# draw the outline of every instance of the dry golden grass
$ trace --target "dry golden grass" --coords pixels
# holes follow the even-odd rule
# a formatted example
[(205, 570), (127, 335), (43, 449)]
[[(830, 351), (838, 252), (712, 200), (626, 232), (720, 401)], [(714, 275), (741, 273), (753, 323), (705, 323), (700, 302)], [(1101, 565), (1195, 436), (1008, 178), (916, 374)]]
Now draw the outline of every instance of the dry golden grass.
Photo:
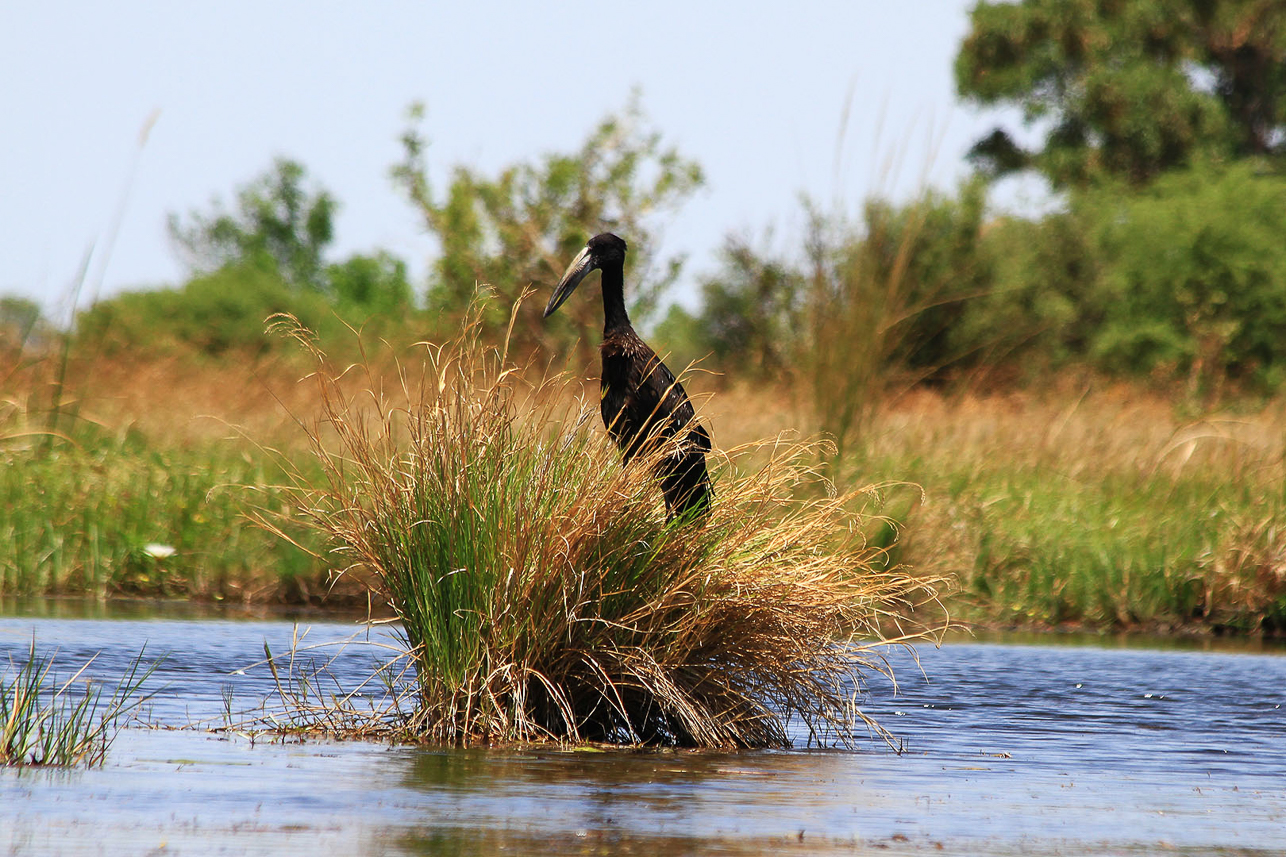
[(1185, 417), (1171, 401), (1126, 385), (1101, 385), (1098, 389), (1072, 388), (1062, 393), (943, 397), (917, 393), (884, 415), (857, 472), (866, 478), (886, 477), (891, 470), (926, 487), (926, 500), (909, 521), (910, 538), (903, 556), (914, 565), (957, 577), (962, 588), (950, 602), (971, 618), (991, 623), (1045, 626), (1069, 623), (1099, 627), (1281, 631), (1286, 615), (1279, 533), (1286, 520), (1286, 435), (1282, 431), (1283, 403), (1276, 402), (1251, 410)]

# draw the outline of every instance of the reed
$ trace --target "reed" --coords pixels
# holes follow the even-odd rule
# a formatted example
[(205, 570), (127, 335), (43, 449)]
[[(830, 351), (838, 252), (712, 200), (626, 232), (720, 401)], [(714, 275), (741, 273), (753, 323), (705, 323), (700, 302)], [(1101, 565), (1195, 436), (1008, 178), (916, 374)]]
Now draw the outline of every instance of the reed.
[[(275, 655), (265, 641), (263, 661), (240, 668), (243, 673), (265, 667), (270, 671), (274, 690), (263, 699), (253, 699), (248, 706), (235, 699), (233, 686), (223, 688), (223, 710), (218, 717), (188, 725), (217, 733), (257, 736), (265, 733), (278, 737), (324, 737), (341, 739), (414, 743), (418, 738), (407, 726), (413, 722), (417, 699), (414, 666), (404, 645), (372, 637), (370, 624), (345, 640), (309, 643), (307, 629), (296, 628), (289, 648)], [(357, 651), (371, 654), (371, 669), (364, 680), (355, 685), (332, 669), (336, 660)]]
[(413, 731), (423, 740), (444, 743), (555, 741), (758, 747), (790, 744), (787, 721), (800, 716), (812, 739), (846, 741), (865, 719), (856, 704), (865, 670), (885, 670), (875, 644), (912, 639), (900, 624), (915, 599), (933, 596), (927, 584), (896, 569), (877, 571), (855, 509), (857, 495), (813, 491), (809, 500), (795, 501), (802, 483), (816, 482), (817, 445), (777, 439), (732, 450), (718, 468), (717, 500), (707, 519), (667, 521), (648, 461), (626, 468), (597, 425), (597, 411), (571, 396), (576, 384), (561, 375), (530, 386), (508, 361), (504, 346), (487, 347), (479, 339), (478, 305), (457, 340), (439, 347), (425, 346), (421, 369), (401, 371), (400, 389), (385, 392), (374, 377), (334, 371), (307, 331), (286, 316), (278, 324), (314, 357), (323, 416), (308, 431), (326, 480), (294, 482), (297, 513), (290, 522), (264, 514), (264, 523), (283, 534), (302, 521), (326, 535), (348, 569), (362, 568), (399, 618), (415, 661), (419, 700)]
[(11, 661), (5, 673), (0, 675), (0, 764), (22, 766), (92, 766), (101, 764), (123, 720), (151, 696), (140, 693), (141, 687), (160, 662), (143, 667), (143, 653), (133, 660), (126, 672), (105, 700), (103, 684), (82, 678), (93, 659), (60, 684), (54, 672), (54, 656), (39, 656), (33, 638), (26, 661), (17, 666)]

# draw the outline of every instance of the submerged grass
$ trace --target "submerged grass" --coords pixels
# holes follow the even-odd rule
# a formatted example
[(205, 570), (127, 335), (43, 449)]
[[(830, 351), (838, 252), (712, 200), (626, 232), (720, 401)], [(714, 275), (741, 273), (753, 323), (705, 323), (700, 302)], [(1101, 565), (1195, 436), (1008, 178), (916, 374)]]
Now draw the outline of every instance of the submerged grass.
[[(276, 654), (264, 643), (264, 660), (237, 670), (239, 674), (265, 667), (271, 674), (274, 690), (266, 697), (249, 701), (236, 699), (231, 685), (224, 688), (222, 713), (216, 718), (188, 725), (217, 733), (233, 733), (255, 739), (265, 734), (275, 738), (323, 736), (342, 739), (385, 740), (413, 742), (419, 738), (410, 729), (417, 706), (415, 666), (404, 645), (372, 639), (370, 625), (344, 640), (316, 644), (307, 642), (308, 631), (297, 627), (288, 650)], [(361, 683), (342, 680), (332, 668), (337, 660), (357, 652), (371, 654), (370, 671)]]
[[(817, 740), (846, 740), (864, 719), (856, 705), (863, 669), (884, 669), (873, 642), (914, 637), (899, 630), (915, 599), (933, 597), (929, 585), (896, 569), (878, 571), (854, 507), (858, 496), (816, 492), (812, 500), (794, 501), (801, 483), (812, 481), (816, 446), (777, 440), (729, 452), (719, 471), (718, 500), (706, 519), (667, 521), (648, 461), (622, 468), (617, 452), (596, 427), (597, 408), (564, 404), (574, 384), (560, 377), (529, 388), (500, 349), (484, 347), (476, 323), (467, 324), (458, 341), (425, 349), (421, 372), (402, 372), (400, 388), (386, 395), (372, 376), (350, 393), (355, 378), (332, 370), (305, 330), (287, 318), (280, 325), (312, 353), (325, 417), (309, 433), (327, 480), (319, 484), (300, 478), (293, 488), (300, 520), (326, 534), (345, 563), (364, 570), (400, 618), (416, 667), (418, 702), (412, 729), (422, 740), (441, 743), (563, 741), (758, 747), (787, 745), (787, 718), (800, 716)], [(768, 462), (752, 472), (742, 468), (752, 458)], [(291, 523), (265, 516), (284, 535)]]
[(135, 658), (108, 698), (103, 699), (103, 685), (82, 678), (93, 659), (79, 668), (72, 676), (60, 683), (54, 672), (54, 655), (39, 656), (33, 639), (26, 661), (19, 665), (12, 663), (0, 677), (0, 765), (69, 767), (81, 764), (90, 766), (101, 764), (123, 720), (151, 696), (140, 692), (142, 684), (152, 674), (159, 662), (143, 667), (143, 652)]

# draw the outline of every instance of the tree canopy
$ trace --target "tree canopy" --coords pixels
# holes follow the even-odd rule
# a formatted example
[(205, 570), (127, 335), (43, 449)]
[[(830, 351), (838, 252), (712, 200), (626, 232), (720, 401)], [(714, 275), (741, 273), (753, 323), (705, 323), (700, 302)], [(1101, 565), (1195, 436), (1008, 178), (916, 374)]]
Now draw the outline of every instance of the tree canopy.
[(229, 212), (216, 200), (211, 214), (191, 213), (187, 223), (172, 213), (169, 222), (170, 233), (186, 262), (196, 273), (207, 273), (232, 263), (265, 265), (274, 268), (289, 285), (324, 291), (324, 253), (334, 237), (333, 218), (338, 206), (333, 196), (325, 189), (309, 189), (306, 184), (307, 172), (304, 166), (290, 159), (277, 158), (270, 169), (237, 192), (237, 211)]
[(1080, 186), (1107, 176), (1142, 186), (1167, 170), (1204, 160), (1225, 161), (1254, 157), (1278, 160), (1286, 154), (1286, 5), (1277, 0), (1023, 0), (1019, 4), (979, 2), (970, 13), (971, 28), (956, 58), (955, 71), (958, 94), (980, 105), (1021, 107), (1025, 123), (1045, 133), (1039, 148), (1024, 149), (1007, 130), (997, 128), (973, 146), (970, 159), (987, 174), (1000, 175), (1030, 168), (1039, 171), (1056, 187)]
[[(635, 96), (622, 114), (604, 117), (576, 152), (547, 154), (533, 161), (512, 164), (492, 178), (465, 166), (456, 166), (443, 196), (432, 188), (425, 158), (428, 144), (415, 126), (423, 118), (423, 107), (413, 106), (410, 117), (413, 123), (403, 136), (404, 157), (392, 174), (440, 245), (440, 254), (433, 263), (428, 292), (429, 308), (444, 319), (464, 313), (478, 286), (490, 286), (501, 296), (498, 306), (510, 307), (528, 287), (553, 287), (568, 263), (591, 236), (603, 231), (616, 231), (630, 244), (627, 296), (631, 312), (644, 318), (680, 272), (682, 258), (657, 258), (658, 216), (682, 203), (704, 180), (699, 166), (662, 141), (660, 133), (649, 127)], [(563, 346), (574, 336), (585, 346), (602, 322), (600, 303), (581, 300), (547, 321), (540, 318), (543, 299), (527, 302), (513, 333), (522, 349), (538, 344)]]

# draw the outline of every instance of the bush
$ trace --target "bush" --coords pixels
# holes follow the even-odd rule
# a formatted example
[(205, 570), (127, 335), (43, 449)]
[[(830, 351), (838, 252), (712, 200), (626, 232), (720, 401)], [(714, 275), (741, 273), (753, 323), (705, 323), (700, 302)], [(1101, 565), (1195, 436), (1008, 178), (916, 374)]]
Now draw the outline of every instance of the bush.
[(355, 255), (342, 262), (327, 266), (325, 278), (330, 292), (340, 313), (355, 320), (378, 319), (399, 319), (413, 306), (412, 291), (405, 262), (384, 251), (372, 255)]
[(699, 339), (716, 364), (740, 375), (760, 378), (776, 376), (792, 365), (797, 341), (797, 328), (807, 280), (800, 267), (783, 258), (775, 258), (754, 250), (745, 240), (729, 237), (720, 254), (721, 270), (703, 281)]
[(352, 341), (347, 325), (385, 331), (405, 326), (412, 317), (410, 291), (404, 264), (384, 253), (373, 256), (356, 256), (327, 268), (327, 280), (334, 285), (335, 299), (316, 292), (299, 290), (286, 283), (273, 268), (248, 265), (229, 266), (191, 280), (179, 288), (124, 293), (99, 303), (78, 315), (75, 329), (81, 345), (111, 353), (129, 350), (157, 352), (194, 351), (213, 358), (230, 353), (244, 357), (262, 355), (280, 347), (281, 339), (266, 334), (265, 321), (277, 313), (292, 313), (326, 340), (347, 347)]
[(194, 350), (213, 357), (229, 352), (254, 355), (263, 353), (276, 346), (276, 341), (267, 336), (263, 325), (268, 317), (279, 312), (292, 312), (320, 327), (330, 326), (328, 305), (322, 296), (292, 290), (273, 270), (251, 266), (230, 266), (191, 280), (179, 289), (127, 292), (101, 302), (78, 315), (75, 330), (82, 344), (101, 349), (108, 353), (139, 348), (153, 351)]
[(930, 375), (958, 361), (965, 353), (951, 342), (950, 332), (959, 322), (969, 301), (987, 292), (991, 284), (990, 260), (980, 251), (985, 196), (982, 182), (965, 184), (955, 198), (929, 193), (919, 200), (901, 207), (877, 200), (866, 203), (864, 237), (846, 247), (847, 277), (864, 277), (875, 294), (863, 297), (860, 290), (849, 295), (851, 300), (875, 298), (883, 310), (872, 333), (884, 339), (884, 362), (909, 369), (919, 375)]
[(1272, 386), (1280, 382), (1286, 347), (1281, 334), (1286, 325), (1286, 178), (1256, 173), (1254, 166), (1242, 164), (1224, 169), (1202, 168), (1167, 175), (1137, 195), (1125, 196), (1110, 190), (1089, 197), (1085, 203), (1096, 225), (1094, 239), (1104, 270), (1093, 299), (1104, 320), (1091, 341), (1091, 354), (1108, 370), (1138, 374), (1157, 372), (1188, 380), (1190, 390), (1217, 391), (1224, 376), (1251, 380)]
[(1021, 365), (1026, 371), (1041, 372), (1083, 358), (1099, 313), (1089, 301), (1097, 270), (1083, 218), (1072, 212), (1055, 212), (1035, 221), (1006, 216), (989, 224), (984, 232), (980, 251), (988, 260), (992, 276), (989, 284), (979, 283), (979, 295), (964, 304), (961, 315), (948, 332), (952, 353), (965, 356), (967, 365), (988, 368), (1003, 364)]

